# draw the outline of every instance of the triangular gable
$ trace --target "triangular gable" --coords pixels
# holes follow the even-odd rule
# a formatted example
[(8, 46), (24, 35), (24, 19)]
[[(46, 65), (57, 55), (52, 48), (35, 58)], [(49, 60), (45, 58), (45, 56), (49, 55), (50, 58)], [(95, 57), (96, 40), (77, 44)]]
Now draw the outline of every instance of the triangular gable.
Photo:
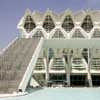
[(40, 37), (38, 38), (43, 37), (44, 37), (43, 33), (41, 31), (37, 31), (33, 36), (33, 37), (37, 38)]
[(83, 34), (81, 33), (79, 29), (77, 29), (72, 36), (72, 38), (84, 38)]
[(53, 36), (51, 37), (54, 38), (64, 38), (64, 37), (63, 33), (59, 30), (56, 30)]

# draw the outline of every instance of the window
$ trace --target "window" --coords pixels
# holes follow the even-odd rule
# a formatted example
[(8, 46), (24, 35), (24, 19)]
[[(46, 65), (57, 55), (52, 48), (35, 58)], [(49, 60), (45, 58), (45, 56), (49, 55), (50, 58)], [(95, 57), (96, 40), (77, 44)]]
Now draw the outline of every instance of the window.
[(28, 32), (28, 33), (32, 31), (36, 26), (33, 20), (30, 15), (28, 15), (25, 20), (24, 29), (25, 27), (26, 32)]
[(81, 26), (85, 31), (89, 33), (93, 27), (92, 19), (91, 19), (90, 15), (87, 15), (84, 20)]
[(62, 29), (63, 27), (66, 32), (70, 32), (72, 29), (73, 27), (74, 29), (74, 25), (72, 19), (70, 15), (67, 15), (64, 20), (62, 25)]
[(43, 28), (48, 32), (50, 32), (55, 26), (53, 21), (50, 15), (47, 15), (43, 24)]

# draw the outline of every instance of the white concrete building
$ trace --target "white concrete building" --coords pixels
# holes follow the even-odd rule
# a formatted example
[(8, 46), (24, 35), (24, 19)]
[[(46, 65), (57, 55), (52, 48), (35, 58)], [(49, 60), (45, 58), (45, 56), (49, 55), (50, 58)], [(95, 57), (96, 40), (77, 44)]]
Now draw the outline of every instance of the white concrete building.
[(45, 13), (37, 12), (38, 11), (31, 12), (28, 8), (18, 24), (18, 29), (20, 33), (19, 37), (14, 40), (10, 44), (2, 53), (0, 57), (0, 69), (1, 67), (0, 76), (0, 91), (5, 93), (5, 91), (7, 92), (18, 91), (25, 91), (27, 86), (59, 86), (57, 85), (68, 87), (72, 87), (76, 86), (77, 87), (81, 86), (86, 87), (91, 87), (100, 86), (100, 43), (99, 45), (100, 39), (100, 11), (98, 10), (94, 11), (92, 10), (73, 12), (69, 10), (66, 10), (65, 12), (58, 14), (48, 9)]

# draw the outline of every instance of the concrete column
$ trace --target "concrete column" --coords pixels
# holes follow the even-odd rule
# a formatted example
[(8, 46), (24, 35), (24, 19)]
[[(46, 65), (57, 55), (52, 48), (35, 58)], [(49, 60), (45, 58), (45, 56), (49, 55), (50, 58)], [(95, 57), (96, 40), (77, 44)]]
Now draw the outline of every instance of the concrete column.
[(46, 48), (45, 50), (46, 56), (45, 54), (44, 59), (45, 71), (46, 71), (45, 75), (46, 85), (48, 83), (49, 79), (49, 48)]
[(90, 88), (91, 87), (93, 86), (92, 83), (91, 72), (90, 73), (91, 67), (92, 55), (92, 49), (88, 49), (88, 72), (87, 76)]
[(49, 78), (49, 69), (47, 65), (47, 61), (45, 57), (44, 59), (45, 71), (46, 71), (45, 75), (46, 83), (48, 82)]
[(71, 65), (71, 58), (70, 51), (69, 49), (68, 56), (68, 62), (67, 75), (67, 83), (69, 87), (70, 85), (70, 77)]
[(67, 85), (70, 86), (70, 78), (71, 66), (71, 57), (70, 48), (68, 51), (68, 54), (63, 54), (67, 56), (67, 62), (66, 62), (64, 57), (63, 60), (65, 64), (65, 69), (66, 75)]
[(66, 76), (66, 82), (67, 80), (67, 72), (68, 64), (67, 66), (64, 56), (62, 59), (64, 63), (64, 65)]
[[(70, 51), (69, 49), (67, 53), (65, 52), (63, 52), (63, 60), (65, 68), (66, 77), (67, 85), (70, 86), (70, 69), (71, 65), (70, 67), (71, 62), (70, 57)], [(67, 58), (67, 63), (66, 60), (66, 56)]]

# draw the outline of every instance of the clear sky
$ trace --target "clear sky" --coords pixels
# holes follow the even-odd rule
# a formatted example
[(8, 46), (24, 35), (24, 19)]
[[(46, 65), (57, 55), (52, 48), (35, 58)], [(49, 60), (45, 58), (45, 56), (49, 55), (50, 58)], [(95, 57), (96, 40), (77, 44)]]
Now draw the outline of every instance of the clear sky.
[(3, 48), (12, 40), (18, 35), (17, 25), (20, 19), (24, 14), (25, 10), (28, 8), (32, 10), (32, 11), (37, 10), (42, 11), (42, 12), (46, 11), (47, 8), (49, 8), (54, 11), (57, 12), (61, 12), (69, 8), (70, 9), (74, 11), (80, 10), (83, 9), (91, 8), (92, 9), (100, 9), (100, 0), (0, 0), (0, 47)]

